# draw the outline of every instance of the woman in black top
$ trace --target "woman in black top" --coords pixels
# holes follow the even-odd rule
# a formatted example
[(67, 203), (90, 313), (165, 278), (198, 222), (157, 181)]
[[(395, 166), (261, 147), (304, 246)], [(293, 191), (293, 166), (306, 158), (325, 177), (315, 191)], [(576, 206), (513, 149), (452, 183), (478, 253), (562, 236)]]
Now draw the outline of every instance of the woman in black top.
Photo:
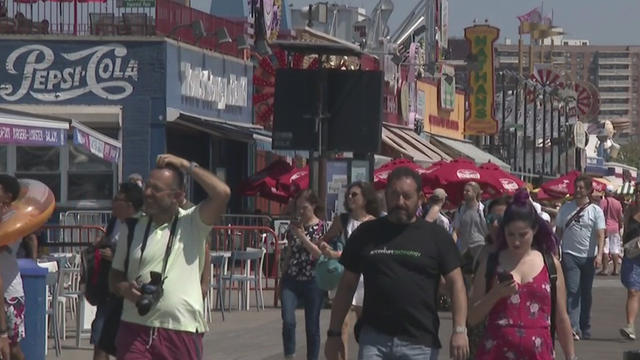
[[(621, 268), (621, 280), (623, 284), (627, 289), (626, 315), (627, 325), (620, 329), (621, 336), (635, 341), (636, 337), (634, 326), (635, 321), (640, 305), (640, 256), (630, 257), (628, 251), (625, 251)], [(635, 241), (640, 235), (640, 183), (636, 183), (635, 190), (635, 198), (626, 210), (625, 215), (623, 241), (625, 245), (632, 241)]]

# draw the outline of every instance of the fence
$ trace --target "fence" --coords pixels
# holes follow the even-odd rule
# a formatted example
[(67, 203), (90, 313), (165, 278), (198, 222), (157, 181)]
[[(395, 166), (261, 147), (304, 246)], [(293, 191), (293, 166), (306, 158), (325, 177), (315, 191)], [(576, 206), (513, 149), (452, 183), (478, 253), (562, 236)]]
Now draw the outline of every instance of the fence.
[(70, 253), (79, 252), (80, 248), (89, 245), (104, 236), (105, 232), (104, 227), (93, 225), (46, 225), (42, 228), (44, 239), (38, 246), (48, 247), (50, 252), (66, 252)]
[[(244, 250), (248, 248), (265, 248), (267, 251), (262, 269), (263, 274), (266, 280), (263, 288), (267, 290), (274, 290), (274, 306), (276, 306), (278, 301), (278, 294), (276, 290), (278, 287), (280, 271), (280, 242), (274, 230), (266, 226), (214, 226), (212, 233), (212, 250), (226, 252)], [(233, 263), (228, 266), (234, 266)]]
[(227, 226), (265, 226), (272, 227), (273, 223), (273, 218), (267, 215), (258, 215), (236, 214), (222, 214), (220, 223)]
[(101, 211), (79, 210), (75, 210), (71, 211), (60, 213), (60, 225), (95, 225), (105, 227), (109, 219), (112, 215), (112, 211)]
[[(237, 39), (242, 35), (253, 35), (253, 25), (244, 20), (230, 20), (212, 15), (170, 0), (155, 0), (155, 6), (145, 7), (126, 7), (127, 0), (107, 0), (103, 2), (89, 2), (80, 0), (36, 1), (28, 3), (10, 1), (6, 2), (6, 16), (0, 15), (0, 34), (55, 34), (78, 35), (123, 36), (134, 35), (138, 36), (167, 35), (171, 34), (181, 41), (236, 57), (240, 55)], [(199, 39), (189, 25), (198, 20), (202, 22), (205, 33)], [(216, 31), (225, 27), (232, 41), (228, 42), (219, 42)]]
[[(157, 34), (168, 35), (173, 31), (173, 36), (181, 41), (196, 45), (203, 48), (213, 49), (217, 52), (224, 53), (233, 56), (238, 56), (239, 52), (237, 39), (242, 35), (250, 32), (248, 23), (244, 21), (235, 21), (215, 16), (180, 4), (170, 0), (156, 0), (156, 9), (155, 30)], [(175, 28), (179, 25), (188, 25), (198, 20), (202, 22), (204, 29), (205, 35), (198, 39), (190, 27)], [(216, 31), (225, 27), (232, 41), (225, 43), (220, 43), (216, 37)]]
[[(8, 14), (5, 23), (15, 21), (16, 33), (25, 33), (83, 35), (96, 34), (97, 26), (102, 26), (104, 31), (100, 30), (100, 35), (153, 35), (156, 7), (125, 7), (121, 6), (123, 2), (118, 0), (107, 0), (103, 2), (88, 2), (79, 0), (43, 1), (37, 1), (30, 3), (22, 3), (13, 0), (5, 2)], [(125, 24), (124, 18), (130, 14), (137, 14), (136, 17), (145, 19), (144, 33), (140, 33), (139, 29), (133, 29)], [(3, 33), (8, 33), (9, 28), (3, 26)], [(46, 22), (46, 27), (41, 26)]]

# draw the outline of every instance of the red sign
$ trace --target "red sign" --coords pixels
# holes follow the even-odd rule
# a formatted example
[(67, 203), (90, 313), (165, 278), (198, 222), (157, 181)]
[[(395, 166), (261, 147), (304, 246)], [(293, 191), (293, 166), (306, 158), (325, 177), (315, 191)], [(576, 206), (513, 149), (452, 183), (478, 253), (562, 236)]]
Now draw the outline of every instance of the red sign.
[(459, 122), (456, 120), (449, 119), (443, 118), (433, 115), (429, 115), (429, 123), (430, 125), (444, 128), (456, 131), (460, 130), (459, 129)]

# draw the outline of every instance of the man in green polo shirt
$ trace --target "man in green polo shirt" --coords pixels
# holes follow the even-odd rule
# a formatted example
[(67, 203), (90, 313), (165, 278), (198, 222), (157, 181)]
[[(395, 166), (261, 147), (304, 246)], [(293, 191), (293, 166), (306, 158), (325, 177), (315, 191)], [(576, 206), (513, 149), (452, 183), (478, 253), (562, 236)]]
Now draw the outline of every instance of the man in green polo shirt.
[[(131, 246), (127, 250), (128, 230), (124, 228), (117, 245), (110, 275), (111, 290), (124, 298), (122, 319), (116, 340), (117, 358), (123, 360), (154, 359), (174, 359), (178, 353), (181, 358), (202, 360), (202, 335), (207, 329), (204, 313), (204, 304), (199, 280), (205, 263), (205, 244), (212, 225), (225, 210), (230, 194), (230, 188), (214, 175), (196, 164), (170, 154), (165, 154), (158, 157), (156, 168), (152, 170), (144, 188), (144, 210), (147, 215), (140, 218), (134, 229)], [(182, 210), (179, 206), (184, 197), (184, 172), (188, 173), (208, 193), (208, 198), (191, 209)], [(136, 305), (142, 297), (141, 286), (151, 280), (151, 272), (160, 273), (163, 279), (162, 294), (146, 313), (140, 311), (141, 307)]]

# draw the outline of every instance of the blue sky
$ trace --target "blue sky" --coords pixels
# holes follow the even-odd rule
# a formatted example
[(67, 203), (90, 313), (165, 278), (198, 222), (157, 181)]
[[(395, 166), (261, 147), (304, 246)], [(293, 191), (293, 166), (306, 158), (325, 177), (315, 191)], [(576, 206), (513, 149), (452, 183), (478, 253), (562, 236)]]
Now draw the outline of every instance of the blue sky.
[[(640, 45), (640, 0), (545, 0), (544, 5), (544, 13), (550, 13), (553, 8), (555, 24), (564, 28), (567, 38), (590, 40), (592, 44)], [(517, 28), (518, 22), (516, 17), (541, 4), (541, 0), (449, 0), (449, 12), (450, 36), (462, 37), (464, 27), (471, 25), (475, 17), (482, 22), (487, 18), (491, 24), (501, 28), (501, 42), (505, 35), (516, 41), (517, 37)], [(390, 27), (393, 31), (419, 0), (392, 0), (395, 6), (394, 11), (390, 19)], [(368, 12), (375, 6), (378, 0), (331, 0), (330, 3), (342, 3), (366, 8)], [(318, 0), (285, 0), (297, 8), (316, 2)]]

